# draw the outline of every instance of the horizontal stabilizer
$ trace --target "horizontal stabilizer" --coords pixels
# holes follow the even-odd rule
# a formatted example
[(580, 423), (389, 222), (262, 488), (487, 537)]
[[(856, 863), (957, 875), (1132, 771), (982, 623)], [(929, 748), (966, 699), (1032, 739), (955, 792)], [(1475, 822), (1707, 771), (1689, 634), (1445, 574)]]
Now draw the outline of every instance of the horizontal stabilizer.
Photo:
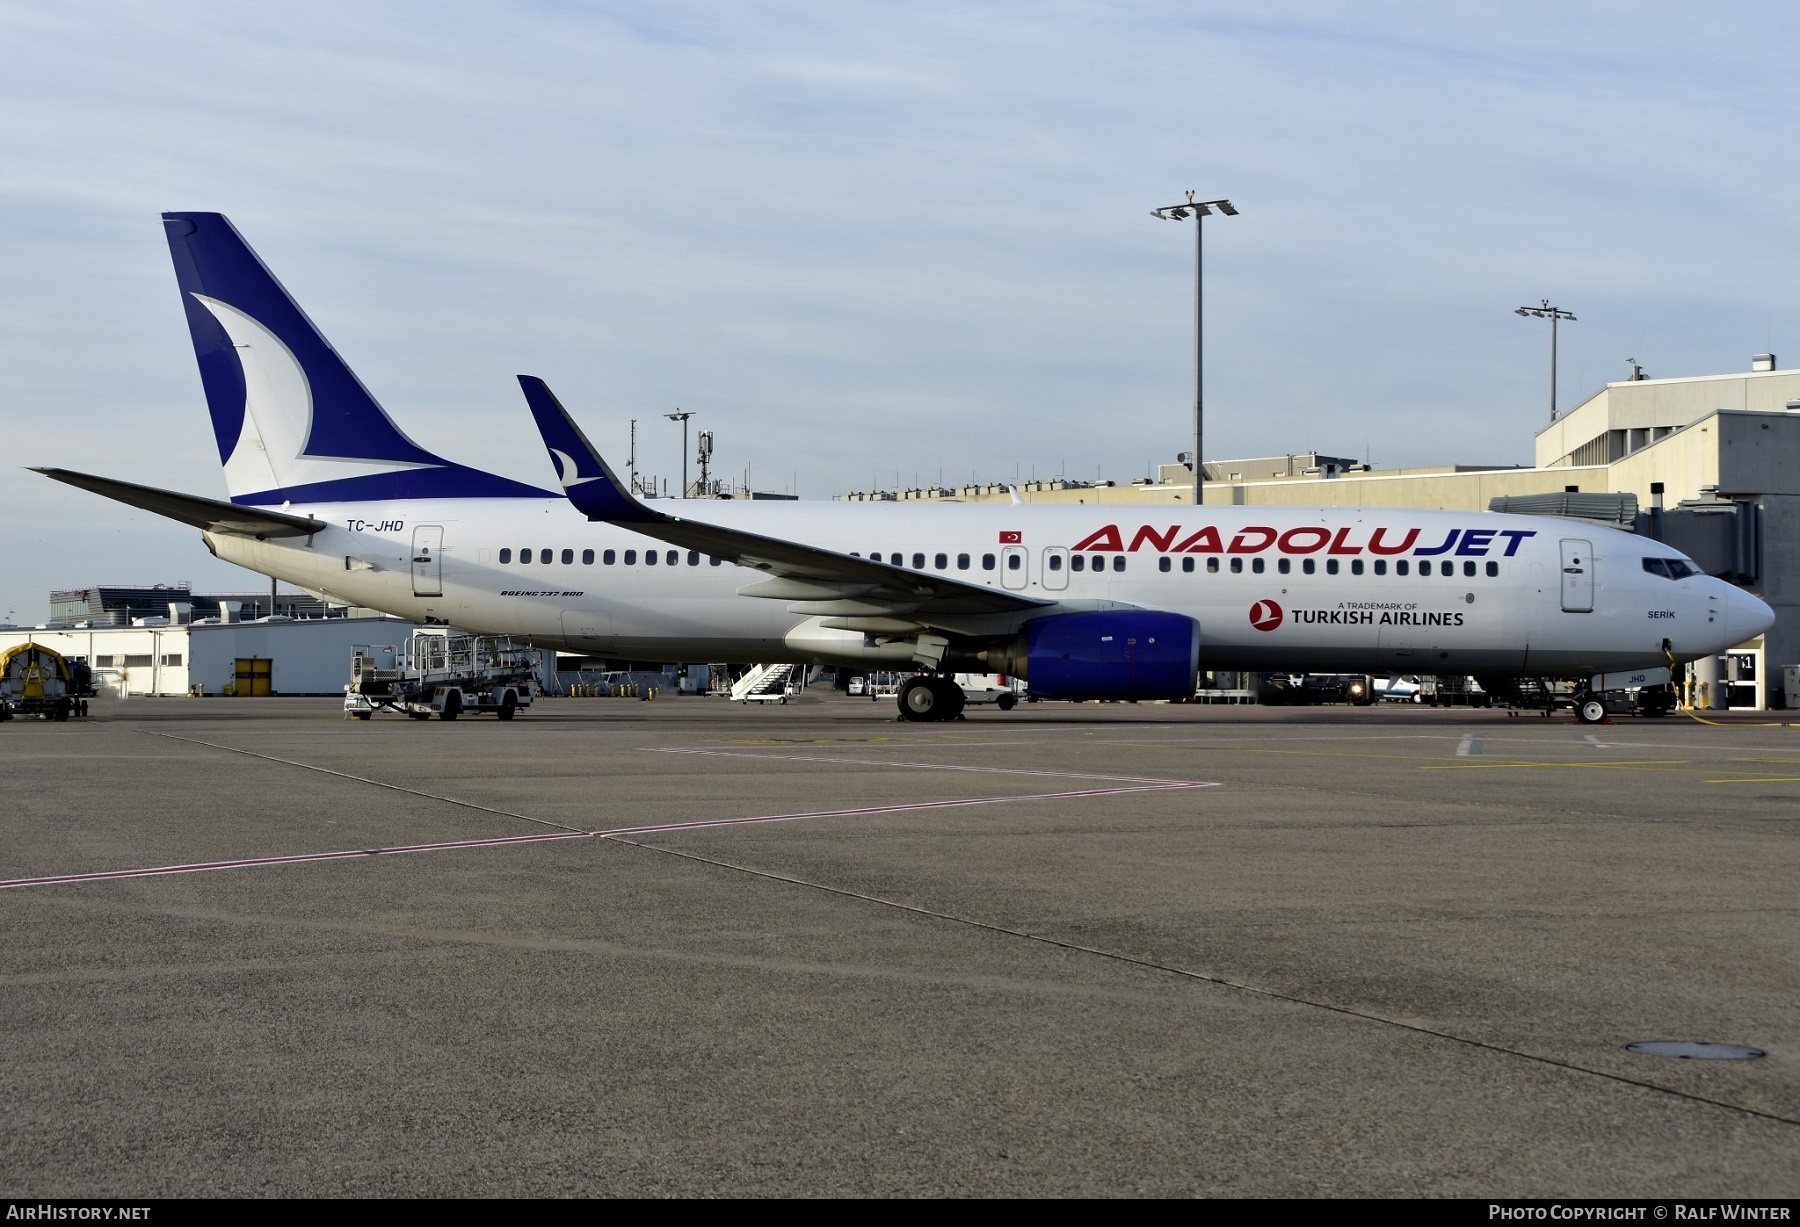
[(262, 538), (313, 535), (328, 526), (321, 520), (174, 492), (58, 468), (32, 468), (47, 477), (207, 531)]

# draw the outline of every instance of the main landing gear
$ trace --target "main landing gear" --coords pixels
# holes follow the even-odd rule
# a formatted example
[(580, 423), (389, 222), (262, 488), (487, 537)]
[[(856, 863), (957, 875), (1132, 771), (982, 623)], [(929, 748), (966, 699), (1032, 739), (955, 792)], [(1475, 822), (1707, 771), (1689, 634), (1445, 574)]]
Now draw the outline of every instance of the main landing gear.
[(966, 700), (962, 689), (952, 678), (920, 675), (909, 679), (898, 692), (897, 701), (902, 720), (918, 722), (959, 719), (962, 715)]

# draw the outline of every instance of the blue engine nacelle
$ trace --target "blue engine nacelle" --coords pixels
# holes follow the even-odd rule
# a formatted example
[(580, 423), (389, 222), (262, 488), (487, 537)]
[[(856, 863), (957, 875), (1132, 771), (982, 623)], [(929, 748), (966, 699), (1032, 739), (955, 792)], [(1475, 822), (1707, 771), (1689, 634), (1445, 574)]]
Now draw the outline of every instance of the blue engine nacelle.
[(1029, 622), (1009, 653), (1013, 672), (1027, 681), (1031, 696), (1060, 700), (1189, 698), (1194, 694), (1199, 661), (1200, 623), (1184, 615), (1150, 610), (1110, 610), (1049, 616)]

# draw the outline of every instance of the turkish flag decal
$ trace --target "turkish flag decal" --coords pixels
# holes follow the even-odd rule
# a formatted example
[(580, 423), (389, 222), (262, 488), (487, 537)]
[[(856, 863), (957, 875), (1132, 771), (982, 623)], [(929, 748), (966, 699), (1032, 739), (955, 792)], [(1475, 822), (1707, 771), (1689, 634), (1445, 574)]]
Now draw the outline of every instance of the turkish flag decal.
[(1000, 531), (998, 535), (998, 540), (1000, 544), (1022, 544), (1022, 532), (1018, 531)]

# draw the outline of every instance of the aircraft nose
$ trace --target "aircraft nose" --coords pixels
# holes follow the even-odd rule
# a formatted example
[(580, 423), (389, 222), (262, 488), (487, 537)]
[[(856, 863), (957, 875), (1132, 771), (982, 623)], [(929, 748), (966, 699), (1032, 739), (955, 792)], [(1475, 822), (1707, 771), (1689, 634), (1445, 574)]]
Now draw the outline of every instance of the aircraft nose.
[(1732, 645), (1743, 643), (1767, 631), (1775, 623), (1775, 613), (1769, 605), (1754, 595), (1734, 587), (1727, 598), (1726, 622)]

